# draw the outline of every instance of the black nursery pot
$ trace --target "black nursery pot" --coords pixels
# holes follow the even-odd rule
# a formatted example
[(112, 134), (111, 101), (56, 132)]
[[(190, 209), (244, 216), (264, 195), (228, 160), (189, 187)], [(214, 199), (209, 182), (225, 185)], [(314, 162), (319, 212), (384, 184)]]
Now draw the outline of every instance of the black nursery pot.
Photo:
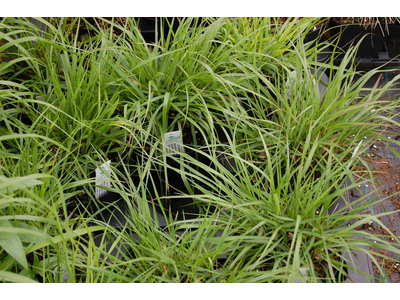
[[(178, 18), (174, 18), (170, 17), (166, 18), (158, 18), (157, 23), (155, 18), (145, 17), (147, 18), (143, 17), (139, 19), (139, 25), (140, 31), (143, 37), (147, 43), (156, 43), (156, 28), (158, 33), (159, 37), (161, 36), (161, 28), (164, 32), (163, 38), (167, 38), (171, 28), (173, 32), (177, 32), (176, 31), (179, 25), (179, 21)], [(170, 23), (171, 27), (167, 24)]]
[(327, 28), (330, 28), (330, 24), (331, 24), (330, 20), (328, 20), (321, 24), (321, 26), (307, 33), (303, 40), (304, 43), (311, 43), (310, 47), (313, 48), (317, 46), (318, 46), (319, 49), (323, 47), (324, 47), (323, 51), (317, 53), (317, 57), (316, 57), (318, 62), (327, 63), (331, 58), (331, 53), (332, 51), (331, 46), (320, 46), (320, 44), (324, 42), (328, 39), (324, 34), (326, 32)]
[(323, 22), (319, 27), (312, 31), (308, 32), (304, 38), (304, 43), (313, 42), (311, 46), (312, 47), (314, 47), (321, 42), (325, 41), (328, 39), (324, 36), (324, 32), (330, 27), (330, 20)]
[[(155, 17), (140, 17), (139, 20), (138, 26), (143, 37), (147, 43), (155, 43), (156, 39), (156, 29), (157, 29), (159, 37), (167, 38), (170, 31), (172, 28), (172, 32), (176, 32), (181, 22), (182, 18), (178, 17), (158, 17), (157, 23)], [(203, 18), (199, 17), (193, 19), (190, 26), (193, 28), (198, 27), (202, 24)], [(164, 33), (161, 37), (161, 30), (163, 27)]]
[(386, 39), (385, 38), (385, 43), (388, 53), (389, 58), (394, 59), (392, 58), (396, 58), (399, 59), (400, 51), (400, 25), (398, 21), (397, 21), (393, 24), (389, 24), (388, 27), (388, 32), (385, 31)]
[(357, 51), (356, 58), (363, 58), (372, 59), (379, 58), (379, 52), (381, 51), (384, 44), (384, 37), (382, 32), (379, 27), (372, 28), (370, 25), (366, 30), (363, 25), (341, 24), (337, 20), (332, 19), (332, 25), (331, 32), (333, 36), (339, 36), (338, 46), (345, 51), (349, 50), (350, 45), (355, 45), (364, 37)]
[[(184, 154), (179, 154), (175, 156), (168, 154), (166, 158), (167, 167), (165, 168), (161, 165), (153, 165), (147, 179), (147, 187), (146, 185), (147, 198), (155, 201), (157, 210), (161, 213), (161, 209), (158, 205), (157, 194), (160, 199), (164, 211), (171, 212), (173, 216), (178, 218), (179, 220), (186, 219), (196, 218), (200, 212), (200, 207), (190, 195), (203, 194), (204, 190), (212, 192), (214, 185), (210, 180), (207, 184), (206, 178), (212, 177), (207, 168), (215, 169), (215, 165), (204, 153), (196, 151), (190, 151)], [(224, 159), (220, 159), (221, 164), (225, 166), (230, 173), (236, 173), (234, 163)], [(138, 165), (145, 156), (138, 153), (134, 153), (131, 158), (131, 165)], [(142, 181), (137, 170), (131, 174), (132, 181), (137, 185)], [(221, 129), (217, 127), (216, 130), (222, 144), (228, 140)], [(181, 172), (182, 168), (184, 170), (191, 190), (188, 189), (184, 182)], [(200, 178), (191, 177), (188, 173)], [(187, 158), (189, 155), (194, 161)], [(216, 208), (211, 207), (211, 212)], [(180, 196), (175, 199), (174, 196)]]
[[(178, 219), (183, 219), (184, 214), (186, 219), (194, 218), (201, 212), (199, 207), (190, 196), (191, 192), (187, 188), (184, 183), (183, 179), (179, 170), (183, 167), (186, 173), (191, 171), (189, 170), (195, 170), (205, 177), (210, 178), (211, 174), (202, 166), (207, 166), (215, 170), (215, 167), (211, 160), (204, 155), (193, 151), (186, 154), (197, 160), (200, 164), (195, 163), (185, 160), (183, 155), (176, 157), (167, 157), (167, 164), (168, 166), (166, 174), (162, 169), (160, 173), (162, 177), (161, 184), (164, 186), (160, 189), (164, 195), (168, 197), (165, 199), (161, 199), (164, 210), (170, 211), (173, 215), (177, 215)], [(201, 180), (197, 179), (191, 179), (198, 185), (206, 190), (211, 191), (210, 183), (208, 184)], [(201, 194), (203, 193), (199, 188), (195, 188), (192, 184), (192, 190), (193, 194)], [(171, 198), (170, 197), (177, 196), (183, 194), (188, 195), (187, 197)], [(168, 187), (166, 191), (165, 187), (165, 183), (168, 179)]]

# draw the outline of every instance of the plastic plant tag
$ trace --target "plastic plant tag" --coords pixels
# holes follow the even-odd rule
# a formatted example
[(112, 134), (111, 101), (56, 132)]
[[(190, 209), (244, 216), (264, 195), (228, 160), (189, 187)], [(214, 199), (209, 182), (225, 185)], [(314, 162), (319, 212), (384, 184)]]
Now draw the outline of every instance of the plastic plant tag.
[(181, 131), (172, 131), (174, 132), (169, 132), (165, 133), (164, 137), (166, 142), (166, 150), (168, 154), (172, 154), (173, 156), (177, 156), (180, 154), (179, 153), (183, 152), (183, 147), (182, 136)]
[(350, 167), (353, 161), (353, 159), (359, 150), (360, 147), (364, 140), (361, 140), (358, 145), (354, 151), (350, 160), (347, 166), (347, 168), (351, 168)]
[[(64, 265), (63, 264), (61, 269), (62, 275), (62, 283), (68, 283), (69, 279), (69, 274), (68, 274), (66, 269)], [(56, 277), (57, 273), (59, 267), (58, 266), (54, 269), (53, 274), (54, 281), (56, 281)]]
[[(313, 77), (313, 82), (312, 86), (313, 88), (317, 84), (319, 92), (321, 98), (321, 102), (323, 100), (327, 91), (327, 87), (329, 84), (329, 77), (324, 73), (324, 69), (321, 68), (316, 71), (313, 69), (310, 70), (311, 74), (312, 75), (316, 77)], [(295, 79), (297, 75), (297, 71), (292, 71), (289, 75), (285, 84), (286, 89), (286, 95), (289, 97), (293, 96), (292, 95), (292, 89), (290, 89), (294, 86), (295, 82)]]
[(289, 76), (286, 82), (285, 86), (290, 88), (287, 88), (289, 89), (286, 89), (286, 94), (289, 96), (291, 96), (291, 86), (294, 81), (295, 76), (296, 78), (297, 73), (296, 71), (292, 71), (292, 72), (291, 76)]
[[(306, 267), (302, 267), (304, 268), (300, 268), (296, 273), (297, 273), (297, 277), (294, 282), (295, 283), (303, 283), (303, 282), (307, 283), (307, 274), (308, 268)], [(302, 279), (298, 278), (300, 277), (304, 278)], [(290, 281), (291, 280), (288, 280), (288, 284)]]
[[(305, 278), (305, 282), (307, 282), (306, 277), (307, 279), (307, 274), (308, 268), (302, 268), (299, 270), (301, 274), (301, 276)], [(302, 280), (301, 279), (297, 279), (296, 278), (295, 283), (302, 283)]]
[[(111, 160), (110, 160), (98, 167), (96, 170), (96, 185), (101, 186), (107, 187), (111, 187), (111, 184), (110, 179), (106, 174), (111, 172), (110, 166)], [(97, 199), (98, 198), (100, 198), (109, 192), (109, 191), (99, 187), (95, 187), (95, 191)]]

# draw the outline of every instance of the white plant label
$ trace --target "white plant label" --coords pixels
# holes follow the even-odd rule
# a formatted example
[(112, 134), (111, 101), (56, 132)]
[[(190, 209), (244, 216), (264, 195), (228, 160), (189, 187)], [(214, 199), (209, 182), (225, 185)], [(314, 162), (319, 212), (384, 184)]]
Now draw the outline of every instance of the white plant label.
[[(111, 183), (110, 178), (105, 174), (109, 174), (111, 170), (110, 167), (111, 160), (110, 160), (98, 167), (96, 170), (96, 185), (101, 186), (107, 187), (111, 187)], [(101, 198), (103, 196), (108, 193), (108, 191), (104, 189), (99, 187), (95, 187), (95, 191), (96, 195), (97, 198)]]
[(347, 166), (349, 169), (353, 161), (353, 159), (359, 150), (360, 147), (364, 140), (361, 140), (358, 145), (354, 151), (350, 160)]
[(166, 143), (166, 149), (167, 153), (176, 156), (183, 151), (183, 144), (181, 131), (172, 131), (174, 132), (169, 132), (164, 135), (164, 136)]
[[(66, 269), (64, 265), (63, 264), (61, 269), (62, 275), (62, 283), (68, 283), (69, 279), (69, 274), (68, 274)], [(58, 266), (54, 269), (53, 274), (54, 281), (56, 281), (56, 274), (59, 267)]]
[[(291, 87), (292, 83), (294, 82), (294, 78), (295, 78), (297, 74), (296, 71), (292, 71), (292, 75), (289, 76), (286, 82), (285, 86), (287, 87)], [(289, 96), (291, 96), (291, 88), (287, 88), (289, 89), (286, 89), (286, 94)]]
[[(302, 276), (307, 284), (307, 277), (308, 267), (302, 267), (304, 268), (300, 268), (297, 272), (297, 275), (300, 275), (301, 278)], [(300, 278), (296, 278), (298, 279), (295, 279), (294, 283), (301, 283), (303, 282)], [(288, 280), (288, 284), (290, 281), (291, 280)]]
[[(300, 271), (302, 277), (306, 278), (307, 276), (307, 274), (308, 268), (302, 268), (298, 271)], [(297, 280), (296, 278), (295, 283), (302, 283), (302, 280), (298, 279)], [(307, 282), (307, 280), (304, 281)]]

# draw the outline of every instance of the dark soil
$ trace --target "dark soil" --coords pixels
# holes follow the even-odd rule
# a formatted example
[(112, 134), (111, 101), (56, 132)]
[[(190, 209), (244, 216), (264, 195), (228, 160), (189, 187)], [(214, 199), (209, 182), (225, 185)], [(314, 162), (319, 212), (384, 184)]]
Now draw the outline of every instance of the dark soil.
[[(329, 269), (328, 264), (326, 260), (319, 260), (321, 261), (314, 262), (313, 265), (315, 271), (319, 276), (322, 280), (324, 282), (329, 282), (326, 280), (323, 279), (326, 278), (327, 274), (329, 274)], [(335, 279), (337, 282), (341, 282), (346, 278), (342, 278), (342, 276), (340, 275), (338, 270), (333, 269), (335, 277)], [(340, 257), (336, 255), (332, 255), (331, 260), (334, 260), (338, 262), (341, 262), (341, 258)]]

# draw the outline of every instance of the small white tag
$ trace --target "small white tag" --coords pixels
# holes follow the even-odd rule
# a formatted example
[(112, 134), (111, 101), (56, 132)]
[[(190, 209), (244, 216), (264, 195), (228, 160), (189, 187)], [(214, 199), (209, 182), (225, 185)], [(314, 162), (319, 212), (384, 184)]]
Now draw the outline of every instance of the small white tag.
[(183, 150), (183, 145), (181, 131), (174, 131), (172, 132), (167, 132), (164, 136), (166, 143), (166, 150), (168, 154), (170, 153), (174, 155), (175, 156), (180, 154)]
[[(305, 283), (307, 283), (307, 277), (308, 267), (302, 267), (304, 268), (300, 268), (297, 272), (297, 275), (299, 275), (304, 278), (304, 281)], [(296, 278), (298, 279), (295, 279), (294, 283), (301, 283), (303, 282), (300, 278)], [(291, 280), (288, 280), (288, 284), (290, 281)]]
[[(69, 279), (69, 274), (68, 274), (66, 269), (63, 264), (62, 267), (62, 283), (68, 283)], [(53, 272), (53, 276), (55, 282), (56, 280), (56, 274), (59, 267), (57, 266)]]
[[(305, 278), (305, 282), (307, 282), (307, 274), (308, 268), (302, 268), (299, 270), (302, 276), (303, 277)], [(302, 283), (302, 280), (298, 279), (297, 280), (296, 278), (295, 283)]]
[(350, 167), (353, 161), (353, 159), (359, 150), (359, 149), (361, 145), (364, 140), (361, 140), (358, 145), (354, 151), (350, 160), (347, 166), (347, 168), (351, 168)]
[[(111, 169), (110, 168), (111, 159), (96, 169), (96, 185), (101, 186), (107, 187), (111, 187), (111, 184), (110, 179), (106, 174), (106, 173), (110, 173)], [(95, 191), (97, 199), (98, 198), (100, 198), (109, 192), (109, 191), (106, 190), (98, 187), (95, 187)]]
[[(288, 78), (285, 85), (287, 87), (291, 87), (292, 83), (294, 82), (294, 78), (295, 78), (297, 74), (296, 71), (292, 71), (292, 73)], [(286, 94), (289, 96), (291, 96), (291, 88), (287, 88), (289, 89), (286, 89)]]

